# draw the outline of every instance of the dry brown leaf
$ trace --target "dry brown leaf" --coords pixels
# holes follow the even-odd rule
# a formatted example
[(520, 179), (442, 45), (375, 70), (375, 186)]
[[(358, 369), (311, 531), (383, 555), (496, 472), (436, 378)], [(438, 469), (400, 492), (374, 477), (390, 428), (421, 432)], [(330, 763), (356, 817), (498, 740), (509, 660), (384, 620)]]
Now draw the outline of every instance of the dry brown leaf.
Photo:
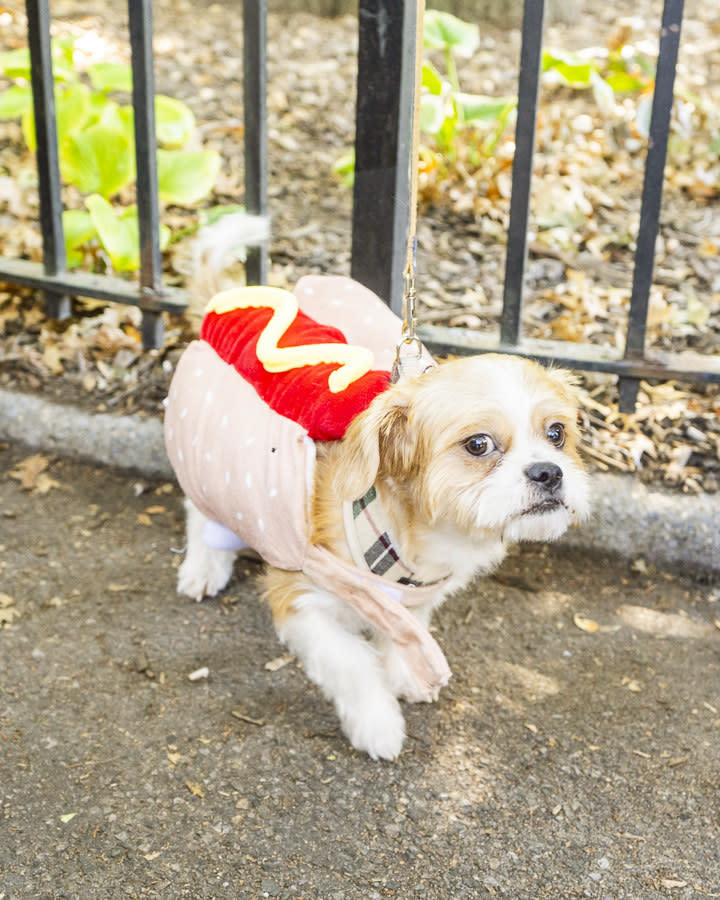
[(153, 524), (152, 520), (148, 514), (144, 513), (140, 513), (137, 517), (138, 524), (145, 526), (152, 526)]
[(60, 483), (51, 477), (47, 473), (43, 472), (38, 475), (33, 492), (39, 494), (47, 494), (51, 489), (60, 487)]
[(14, 598), (9, 595), (0, 592), (0, 627), (11, 624), (14, 619), (20, 616), (20, 611), (14, 607), (15, 602)]
[(292, 654), (284, 654), (284, 655), (269, 661), (264, 665), (264, 669), (271, 672), (278, 671), (293, 661), (294, 657)]
[(64, 367), (62, 362), (63, 354), (59, 345), (47, 345), (42, 354), (42, 360), (44, 364), (53, 375), (60, 375), (64, 374)]
[(577, 628), (588, 633), (595, 633), (599, 631), (600, 627), (597, 622), (589, 618), (587, 618), (578, 614), (573, 614), (573, 621)]
[(204, 798), (205, 794), (200, 785), (194, 782), (186, 781), (185, 784), (192, 794), (201, 798)]
[(35, 454), (19, 462), (13, 470), (9, 473), (11, 477), (19, 481), (21, 489), (31, 491), (36, 489), (39, 477), (49, 466), (49, 459), (41, 454)]
[(166, 513), (167, 509), (165, 507), (160, 505), (152, 506), (145, 509), (145, 513), (149, 515), (162, 514)]

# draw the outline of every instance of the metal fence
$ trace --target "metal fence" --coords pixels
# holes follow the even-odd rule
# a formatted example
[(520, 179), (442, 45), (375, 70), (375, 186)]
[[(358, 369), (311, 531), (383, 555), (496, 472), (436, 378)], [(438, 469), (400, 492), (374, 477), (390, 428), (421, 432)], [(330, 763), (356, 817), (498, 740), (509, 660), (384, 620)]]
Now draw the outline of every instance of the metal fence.
[[(424, 326), (418, 330), (423, 341), (436, 351), (458, 354), (492, 351), (526, 355), (546, 363), (553, 362), (575, 369), (618, 374), (621, 410), (632, 411), (641, 377), (695, 383), (720, 382), (720, 358), (707, 356), (697, 357), (663, 354), (662, 361), (645, 348), (650, 289), (652, 285), (655, 243), (658, 231), (675, 73), (683, 14), (683, 0), (665, 0), (663, 12), (630, 305), (624, 353), (595, 345), (523, 338), (521, 324), (537, 108), (542, 54), (545, 0), (526, 0), (524, 7), (517, 118), (503, 302), (499, 334), (450, 327)], [(414, 48), (414, 3), (397, 4), (387, 0), (359, 0), (360, 29), (352, 268), (353, 276), (399, 305), (406, 248), (404, 229), (407, 218), (407, 159), (412, 86), (411, 77)], [(386, 46), (404, 48), (391, 60), (383, 50)]]
[[(674, 80), (683, 13), (683, 0), (665, 0), (625, 347), (622, 353), (594, 345), (523, 338), (521, 324), (545, 0), (525, 0), (516, 132), (503, 304), (499, 334), (436, 326), (423, 326), (420, 337), (436, 351), (462, 354), (491, 351), (519, 354), (577, 369), (618, 374), (621, 410), (633, 409), (640, 378), (671, 379), (695, 383), (720, 382), (720, 358), (707, 356), (693, 365), (681, 356), (657, 358), (644, 348), (673, 95)], [(154, 84), (152, 50), (152, 0), (128, 0), (133, 78), (141, 268), (137, 284), (109, 276), (67, 271), (65, 256), (51, 56), (49, 0), (26, 0), (37, 145), (43, 264), (0, 258), (0, 280), (44, 290), (50, 316), (61, 318), (69, 314), (69, 296), (78, 295), (137, 305), (143, 312), (142, 340), (147, 348), (162, 345), (162, 311), (181, 311), (186, 304), (182, 292), (163, 286), (158, 234), (159, 213), (155, 153)], [(401, 301), (408, 215), (410, 133), (415, 52), (415, 0), (358, 0), (359, 38), (356, 125), (356, 159), (352, 236), (352, 275), (398, 308)], [(264, 216), (268, 213), (266, 98), (266, 34), (267, 0), (243, 0), (243, 83), (245, 130), (245, 205), (248, 212)], [(247, 249), (247, 282), (263, 283), (267, 276), (267, 247), (263, 244)]]
[[(139, 282), (132, 282), (108, 275), (68, 271), (64, 239), (51, 46), (49, 0), (26, 0), (36, 141), (40, 218), (43, 252), (43, 264), (24, 260), (0, 258), (0, 281), (37, 288), (45, 293), (48, 315), (59, 320), (70, 315), (70, 296), (81, 296), (135, 305), (142, 309), (142, 337), (145, 348), (163, 346), (163, 311), (181, 312), (187, 304), (183, 292), (162, 284), (162, 262), (159, 244), (159, 210), (156, 153), (152, 35), (152, 0), (128, 0), (129, 34), (133, 79), (132, 102), (134, 113), (137, 179), (136, 191), (139, 225), (140, 263)], [(245, 118), (245, 206), (249, 213), (267, 215), (266, 87), (265, 66), (266, 30), (266, 2), (243, 0), (243, 83)], [(247, 278), (262, 283), (267, 277), (267, 248), (263, 245), (247, 248)]]

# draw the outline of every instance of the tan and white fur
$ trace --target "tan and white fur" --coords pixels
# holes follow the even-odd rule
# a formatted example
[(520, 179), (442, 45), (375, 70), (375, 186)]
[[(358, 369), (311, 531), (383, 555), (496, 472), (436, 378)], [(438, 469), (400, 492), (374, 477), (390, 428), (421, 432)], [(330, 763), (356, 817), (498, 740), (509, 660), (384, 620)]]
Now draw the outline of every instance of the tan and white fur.
[[(444, 362), (423, 375), (394, 384), (354, 420), (342, 441), (318, 443), (310, 524), (311, 540), (350, 562), (342, 515), (343, 501), (358, 499), (374, 484), (401, 556), (412, 568), (416, 578), (426, 583), (445, 578), (429, 601), (412, 612), (427, 626), (434, 609), (478, 574), (489, 574), (502, 560), (512, 542), (554, 540), (588, 513), (588, 481), (578, 454), (576, 395), (568, 374), (510, 356), (486, 355)], [(400, 753), (406, 733), (399, 699), (418, 701), (413, 682), (394, 644), (334, 595), (315, 586), (304, 574), (268, 568), (262, 578), (263, 595), (271, 608), (278, 636), (301, 661), (308, 676), (334, 705), (343, 730), (353, 746), (375, 758), (393, 759)], [(231, 577), (234, 554), (206, 548), (202, 542), (203, 515), (188, 501), (188, 551), (179, 573), (179, 590), (197, 599), (219, 592)]]

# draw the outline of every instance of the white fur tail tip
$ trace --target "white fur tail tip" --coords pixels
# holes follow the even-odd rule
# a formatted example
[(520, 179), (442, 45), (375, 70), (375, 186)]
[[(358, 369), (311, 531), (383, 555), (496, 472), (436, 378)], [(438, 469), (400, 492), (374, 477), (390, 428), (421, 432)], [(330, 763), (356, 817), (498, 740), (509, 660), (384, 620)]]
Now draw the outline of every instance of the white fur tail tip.
[(249, 245), (255, 245), (269, 239), (270, 235), (270, 222), (268, 217), (239, 212), (226, 215), (210, 225), (204, 227), (198, 232), (194, 249), (195, 269), (204, 268), (217, 275), (231, 260), (231, 253), (234, 259), (241, 258), (245, 248)]

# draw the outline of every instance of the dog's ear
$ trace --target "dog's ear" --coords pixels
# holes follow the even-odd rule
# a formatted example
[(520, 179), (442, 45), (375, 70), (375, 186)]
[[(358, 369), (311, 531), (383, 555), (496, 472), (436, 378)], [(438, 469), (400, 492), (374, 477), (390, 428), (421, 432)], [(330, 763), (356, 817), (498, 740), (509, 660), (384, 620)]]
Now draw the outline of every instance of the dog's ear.
[(577, 375), (572, 371), (550, 365), (545, 370), (546, 375), (555, 385), (564, 399), (573, 404), (577, 404), (579, 397), (579, 380)]
[(339, 494), (348, 499), (356, 499), (363, 496), (375, 482), (379, 474), (399, 477), (410, 470), (412, 463), (413, 445), (411, 436), (409, 403), (411, 394), (400, 385), (395, 385), (376, 397), (368, 408), (353, 420), (343, 440), (345, 449), (343, 470), (338, 474), (336, 488)]

